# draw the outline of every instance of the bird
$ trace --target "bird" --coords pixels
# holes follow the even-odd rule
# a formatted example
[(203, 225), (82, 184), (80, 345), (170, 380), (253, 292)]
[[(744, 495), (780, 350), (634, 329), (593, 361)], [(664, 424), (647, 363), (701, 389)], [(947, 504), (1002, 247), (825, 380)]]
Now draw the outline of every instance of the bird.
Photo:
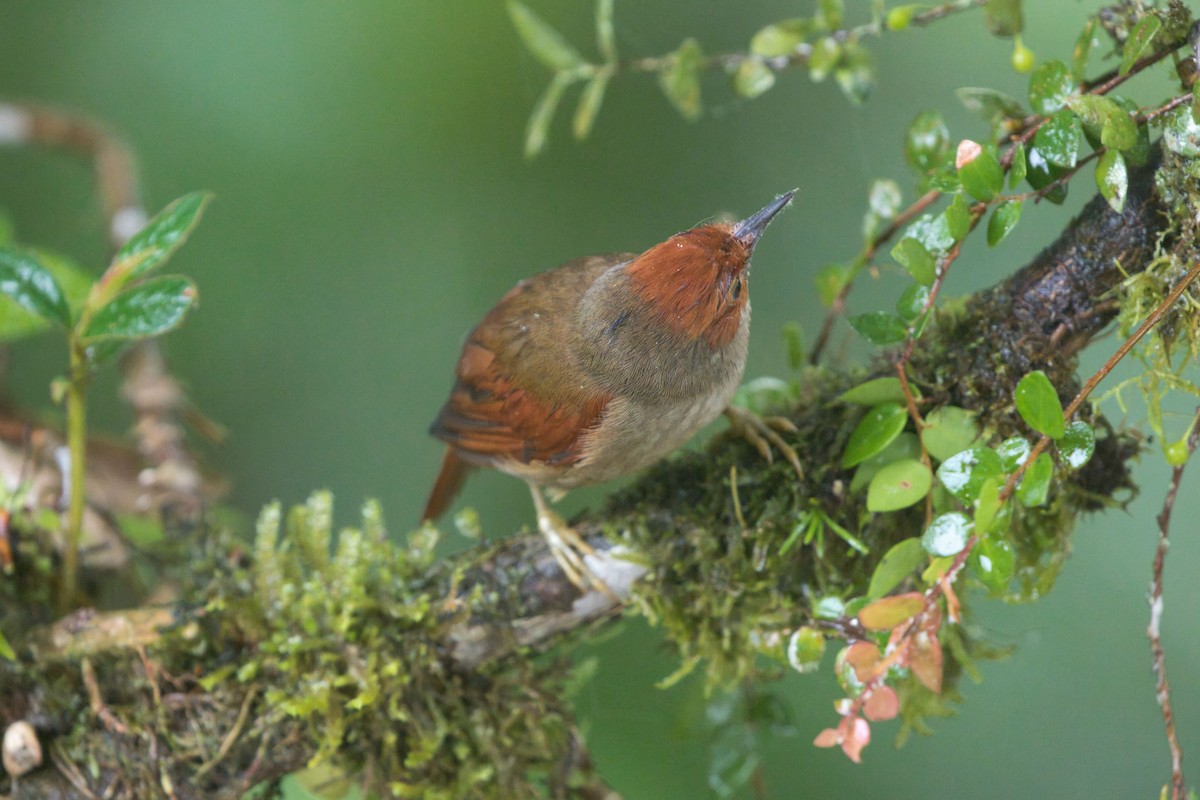
[(554, 500), (573, 487), (603, 482), (638, 471), (662, 459), (722, 413), (770, 459), (769, 440), (803, 474), (798, 457), (776, 429), (796, 430), (776, 417), (769, 423), (728, 404), (741, 383), (748, 351), (750, 311), (748, 279), (751, 255), (765, 228), (796, 194), (792, 189), (740, 222), (708, 222), (678, 233), (642, 252), (584, 256), (517, 283), (467, 336), (456, 366), (453, 388), (429, 430), (432, 436), (446, 443), (442, 464), (422, 515), (422, 523), (435, 520), (447, 510), (472, 468), (489, 467), (524, 480), (531, 490), (540, 530), (566, 577), (583, 592), (593, 588), (612, 594), (584, 560), (595, 551), (546, 503), (545, 490)]

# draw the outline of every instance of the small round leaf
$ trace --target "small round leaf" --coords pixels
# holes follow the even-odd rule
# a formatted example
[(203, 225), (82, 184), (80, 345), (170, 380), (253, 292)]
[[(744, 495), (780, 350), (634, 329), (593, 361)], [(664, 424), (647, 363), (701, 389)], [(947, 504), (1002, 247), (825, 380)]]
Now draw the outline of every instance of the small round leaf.
[(908, 507), (922, 500), (932, 487), (932, 475), (927, 467), (918, 460), (901, 460), (887, 465), (877, 472), (868, 487), (867, 508), (873, 512), (884, 512), (897, 510)]
[(889, 402), (872, 408), (859, 422), (850, 437), (843, 454), (842, 463), (843, 467), (852, 467), (884, 450), (903, 430), (908, 418), (905, 408), (897, 403)]
[(1048, 496), (1050, 484), (1053, 476), (1053, 462), (1048, 453), (1041, 453), (1024, 473), (1016, 493), (1019, 500), (1025, 507), (1036, 507), (1044, 504)]
[(1075, 420), (1066, 426), (1065, 434), (1056, 443), (1060, 456), (1070, 469), (1078, 469), (1087, 463), (1094, 453), (1096, 444), (1095, 433), (1091, 426), (1081, 420)]
[(1065, 433), (1065, 423), (1062, 406), (1057, 394), (1048, 377), (1040, 369), (1025, 375), (1019, 382), (1014, 393), (1016, 407), (1023, 420), (1033, 429), (1054, 439), (1060, 438)]
[(867, 593), (868, 599), (876, 599), (889, 593), (928, 559), (920, 538), (913, 537), (899, 542), (891, 547), (880, 560), (872, 575)]
[(992, 448), (981, 447), (962, 451), (945, 460), (937, 470), (938, 479), (951, 494), (965, 503), (971, 503), (976, 499), (983, 484), (990, 478), (997, 478), (1003, 476), (1003, 468), (1000, 456)]
[(938, 516), (930, 524), (921, 537), (921, 543), (925, 551), (936, 557), (954, 556), (963, 550), (972, 533), (974, 525), (971, 519), (959, 512), (950, 512)]

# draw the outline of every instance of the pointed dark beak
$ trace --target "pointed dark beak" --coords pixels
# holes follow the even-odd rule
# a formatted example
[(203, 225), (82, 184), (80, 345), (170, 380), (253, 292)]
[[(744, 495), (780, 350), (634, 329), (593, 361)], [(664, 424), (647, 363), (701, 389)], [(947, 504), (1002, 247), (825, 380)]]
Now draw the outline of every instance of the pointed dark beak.
[(746, 243), (750, 248), (754, 246), (760, 236), (774, 217), (785, 207), (790, 203), (798, 189), (794, 189), (777, 197), (760, 211), (736, 224), (733, 231), (733, 236)]

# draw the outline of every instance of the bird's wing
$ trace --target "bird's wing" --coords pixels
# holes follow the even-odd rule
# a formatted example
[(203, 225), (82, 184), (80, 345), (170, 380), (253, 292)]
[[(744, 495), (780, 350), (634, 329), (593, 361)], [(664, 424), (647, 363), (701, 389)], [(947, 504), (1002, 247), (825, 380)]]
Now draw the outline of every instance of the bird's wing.
[(633, 257), (630, 253), (582, 258), (517, 284), (468, 336), (456, 369), (456, 382), (430, 433), (448, 443), (469, 461), (486, 464), (497, 460), (536, 461), (552, 465), (570, 465), (581, 458), (581, 435), (599, 422), (611, 397), (599, 390), (572, 355), (571, 345), (576, 306), (589, 285), (608, 268)]

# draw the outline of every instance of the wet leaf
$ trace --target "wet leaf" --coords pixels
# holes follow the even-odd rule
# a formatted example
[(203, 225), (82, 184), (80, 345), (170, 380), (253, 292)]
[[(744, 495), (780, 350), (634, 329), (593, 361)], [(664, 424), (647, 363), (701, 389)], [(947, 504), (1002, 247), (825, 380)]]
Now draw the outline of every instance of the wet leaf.
[(1029, 97), (1032, 108), (1038, 114), (1049, 115), (1063, 108), (1068, 97), (1076, 91), (1076, 84), (1065, 64), (1056, 60), (1048, 60), (1037, 66), (1030, 76)]
[(734, 83), (735, 91), (740, 95), (747, 98), (755, 98), (772, 88), (776, 80), (774, 72), (759, 59), (747, 58), (739, 66), (734, 75)]
[(989, 219), (987, 233), (987, 239), (989, 246), (994, 246), (1000, 243), (1011, 231), (1020, 219), (1023, 205), (1023, 200), (1009, 200), (998, 204), (993, 211)]
[[(985, 202), (991, 201), (1003, 188), (1004, 175), (996, 158), (991, 151), (970, 140), (963, 140), (959, 145), (956, 163), (959, 179), (964, 189), (976, 199)], [(963, 236), (956, 236), (960, 240)]]
[(524, 4), (515, 0), (508, 0), (508, 11), (515, 29), (530, 53), (549, 69), (557, 72), (569, 70), (587, 63), (578, 51), (565, 40), (562, 35)]
[(928, 559), (920, 538), (913, 537), (901, 541), (891, 547), (881, 558), (872, 575), (866, 597), (873, 600), (886, 595), (899, 585)]
[(1083, 81), (1086, 75), (1086, 68), (1091, 51), (1098, 42), (1095, 33), (1098, 20), (1094, 17), (1089, 17), (1076, 41), (1072, 55), (1071, 76), (1078, 83)]
[(879, 453), (891, 443), (900, 433), (907, 423), (908, 415), (904, 407), (897, 403), (889, 402), (877, 406), (869, 410), (856, 426), (849, 439), (843, 454), (842, 465), (847, 468), (852, 467), (864, 460)]
[(867, 459), (859, 464), (851, 481), (849, 489), (851, 493), (856, 493), (867, 487), (876, 474), (885, 466), (896, 461), (912, 459), (919, 459), (921, 454), (920, 447), (916, 434), (907, 431), (902, 433), (890, 445), (877, 455)]
[(1128, 175), (1125, 162), (1120, 152), (1111, 149), (1104, 152), (1097, 161), (1095, 173), (1095, 180), (1101, 194), (1116, 213), (1122, 213), (1128, 189)]
[(861, 624), (869, 630), (888, 631), (905, 622), (925, 609), (925, 595), (920, 592), (911, 592), (883, 598), (870, 603), (858, 612), (857, 616)]
[(168, 276), (145, 281), (119, 295), (94, 314), (82, 336), (90, 342), (113, 339), (130, 340), (147, 338), (163, 334), (178, 326), (196, 301), (197, 292), (194, 284), (187, 278)]
[(851, 41), (843, 45), (841, 59), (834, 72), (835, 79), (846, 98), (853, 104), (861, 104), (870, 96), (875, 84), (874, 70), (869, 50)]
[(930, 214), (924, 215), (912, 223), (904, 234), (919, 241), (932, 254), (939, 258), (945, 255), (948, 250), (953, 246), (956, 240), (949, 229), (945, 213), (936, 215)]
[(1162, 22), (1157, 16), (1150, 14), (1141, 19), (1134, 27), (1130, 33), (1124, 45), (1119, 73), (1124, 76), (1143, 55), (1147, 53), (1153, 40), (1162, 27)]
[(753, 54), (767, 58), (791, 56), (812, 30), (812, 24), (806, 19), (788, 19), (767, 26), (757, 32), (751, 39), (750, 49)]
[(1032, 449), (1030, 442), (1021, 436), (1015, 436), (1005, 440), (995, 448), (1001, 459), (1005, 473), (1012, 473), (1026, 460)]
[(1002, 462), (999, 455), (992, 448), (980, 447), (961, 451), (946, 459), (937, 470), (938, 479), (951, 494), (965, 503), (971, 503), (977, 498), (980, 488), (987, 479), (1003, 476)]
[(1068, 190), (1065, 182), (1046, 189), (1067, 173), (1064, 169), (1050, 163), (1036, 147), (1030, 148), (1027, 152), (1027, 180), (1034, 189), (1040, 190), (1047, 189), (1042, 196), (1047, 200), (1056, 204), (1061, 204), (1066, 199)]
[(868, 510), (874, 512), (884, 512), (897, 510), (908, 507), (922, 500), (932, 487), (932, 475), (927, 466), (916, 460), (900, 460), (882, 467), (872, 479), (868, 487), (867, 504)]
[(787, 650), (787, 657), (790, 665), (797, 671), (801, 673), (813, 672), (818, 669), (825, 652), (826, 644), (825, 636), (819, 629), (809, 626), (804, 626), (795, 631), (789, 639)]
[(898, 696), (893, 688), (884, 684), (873, 690), (863, 703), (863, 714), (869, 721), (885, 721), (895, 718), (899, 712), (900, 705)]
[(872, 406), (887, 402), (904, 403), (905, 399), (899, 378), (889, 377), (883, 377), (870, 380), (851, 388), (838, 397), (839, 401), (850, 404)]
[(919, 114), (909, 126), (906, 137), (904, 150), (906, 159), (910, 166), (919, 172), (926, 172), (945, 163), (949, 155), (950, 141), (949, 131), (941, 115), (936, 111), (926, 111)]
[(956, 96), (966, 109), (980, 114), (990, 125), (994, 139), (998, 139), (1015, 124), (1027, 115), (1019, 101), (1009, 95), (988, 88), (976, 87), (964, 87), (956, 90)]
[(814, 82), (822, 82), (837, 65), (842, 55), (841, 45), (832, 37), (827, 36), (818, 39), (813, 43), (807, 64), (810, 77)]
[(1014, 146), (1009, 173), (1009, 184), (1010, 188), (1014, 188), (1020, 184), (1026, 178), (1027, 170), (1027, 165), (1026, 152), (1023, 143), (1019, 142)]
[(1067, 425), (1064, 435), (1056, 441), (1056, 446), (1063, 461), (1072, 469), (1078, 469), (1086, 464), (1094, 454), (1096, 442), (1094, 430), (1091, 426), (1080, 420), (1075, 420)]
[(985, 480), (979, 489), (975, 505), (974, 518), (975, 530), (981, 534), (989, 532), (997, 519), (1001, 508), (999, 497), (1001, 478), (993, 477)]
[(66, 326), (70, 325), (70, 310), (62, 288), (49, 267), (38, 253), (32, 250), (4, 247), (0, 249), (0, 294), (10, 299), (23, 309), (41, 318)]
[(1001, 592), (1007, 588), (1015, 572), (1015, 552), (1013, 546), (1002, 536), (988, 535), (980, 538), (973, 549), (968, 562), (976, 577), (992, 591)]
[(121, 247), (102, 280), (117, 280), (114, 290), (161, 267), (185, 242), (197, 225), (212, 197), (209, 192), (194, 192), (179, 198), (163, 209)]
[(1195, 121), (1190, 108), (1179, 108), (1165, 117), (1162, 141), (1169, 150), (1187, 158), (1194, 158), (1200, 155), (1200, 125)]
[(1077, 161), (1080, 145), (1081, 125), (1075, 114), (1067, 109), (1053, 114), (1034, 136), (1034, 145), (1037, 150), (1050, 164), (1067, 169), (1073, 168)]
[(1037, 457), (1024, 474), (1018, 487), (1016, 494), (1019, 501), (1026, 507), (1035, 507), (1043, 505), (1047, 499), (1053, 474), (1053, 462), (1048, 453), (1043, 452)]
[(925, 312), (930, 294), (930, 287), (917, 283), (908, 285), (897, 301), (896, 309), (898, 316), (906, 323), (912, 325)]
[(965, 196), (961, 193), (957, 193), (943, 214), (946, 224), (946, 230), (955, 242), (962, 241), (970, 231), (971, 223), (971, 215), (968, 203)]
[(874, 311), (850, 317), (848, 321), (853, 328), (870, 343), (877, 345), (885, 345), (898, 343), (904, 341), (907, 335), (907, 326), (896, 315), (881, 311)]
[(940, 515), (932, 521), (923, 534), (920, 541), (925, 551), (934, 557), (946, 557), (956, 555), (963, 550), (973, 531), (973, 521), (964, 514), (957, 512), (949, 512)]
[(956, 406), (941, 406), (925, 416), (925, 425), (921, 432), (921, 436), (927, 450), (933, 458), (942, 461), (970, 447), (980, 436), (974, 413)]
[(1065, 422), (1062, 405), (1054, 388), (1046, 374), (1039, 369), (1025, 375), (1019, 382), (1014, 392), (1014, 398), (1017, 410), (1024, 421), (1036, 431), (1055, 439), (1062, 437), (1065, 431)]
[(1137, 124), (1127, 111), (1110, 97), (1089, 94), (1070, 97), (1067, 104), (1078, 117), (1085, 131), (1090, 135), (1098, 139), (1106, 147), (1119, 150), (1129, 149), (1137, 144), (1138, 135)]
[(670, 57), (670, 65), (667, 70), (659, 74), (658, 81), (661, 89), (682, 116), (690, 121), (698, 118), (702, 112), (700, 82), (700, 72), (703, 60), (703, 55), (699, 42), (693, 38), (687, 38)]
[(835, 620), (840, 618), (846, 614), (845, 604), (842, 599), (835, 596), (824, 596), (815, 603), (813, 609), (813, 616), (817, 619)]
[(919, 241), (910, 237), (904, 237), (891, 249), (891, 257), (905, 269), (919, 283), (927, 286), (933, 283), (936, 276), (936, 259)]

